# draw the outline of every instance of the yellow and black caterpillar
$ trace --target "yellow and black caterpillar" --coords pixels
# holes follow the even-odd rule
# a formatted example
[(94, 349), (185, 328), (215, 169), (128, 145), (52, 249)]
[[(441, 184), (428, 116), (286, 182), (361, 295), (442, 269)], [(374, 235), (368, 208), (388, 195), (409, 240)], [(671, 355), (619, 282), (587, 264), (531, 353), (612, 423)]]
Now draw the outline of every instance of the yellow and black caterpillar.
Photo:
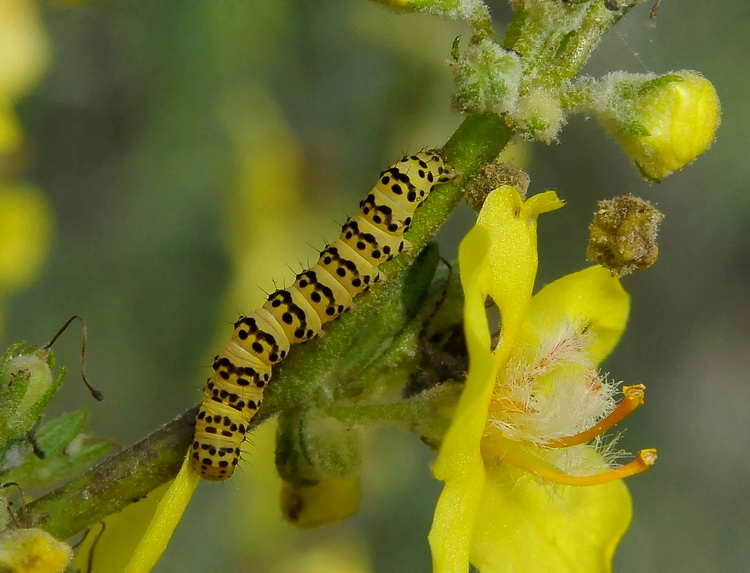
[(250, 421), (260, 407), (264, 389), (270, 380), (273, 366), (285, 358), (292, 344), (305, 342), (319, 334), (324, 324), (337, 318), (350, 306), (354, 297), (366, 291), (380, 279), (379, 265), (411, 247), (402, 235), (409, 230), (414, 212), (437, 184), (449, 182), (456, 178), (456, 174), (434, 150), (405, 157), (382, 173), (376, 185), (360, 203), (360, 211), (343, 224), (341, 236), (324, 248), (314, 267), (300, 273), (291, 287), (274, 291), (262, 308), (236, 321), (231, 341), (213, 360), (213, 374), (208, 380), (196, 421), (195, 437), (192, 446), (192, 463), (195, 471), (207, 480), (224, 480), (231, 476), (239, 459), (241, 446)]

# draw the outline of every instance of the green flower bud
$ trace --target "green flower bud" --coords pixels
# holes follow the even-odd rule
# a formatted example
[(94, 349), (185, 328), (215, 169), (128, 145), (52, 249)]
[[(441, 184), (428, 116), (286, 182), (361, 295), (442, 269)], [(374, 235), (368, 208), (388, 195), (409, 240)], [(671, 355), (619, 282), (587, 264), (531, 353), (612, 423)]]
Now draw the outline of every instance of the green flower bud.
[(689, 164), (709, 148), (713, 141), (720, 121), (720, 103), (713, 85), (699, 73), (690, 71), (681, 71), (659, 77), (619, 73), (611, 74), (604, 79), (600, 87), (602, 98), (598, 103), (599, 118), (604, 127), (620, 144), (646, 178), (657, 181)]
[(549, 143), (553, 142), (565, 121), (565, 116), (558, 98), (542, 89), (529, 89), (531, 90), (519, 97), (516, 110), (512, 117), (517, 126), (527, 138)]
[(522, 67), (520, 58), (516, 53), (504, 49), (494, 42), (487, 39), (471, 43), (463, 54), (458, 54), (458, 39), (454, 43), (452, 65), (456, 87), (453, 104), (456, 109), (463, 113), (475, 113), (494, 112), (499, 114), (515, 112), (521, 79)]
[(44, 409), (62, 382), (64, 371), (55, 379), (52, 374), (53, 358), (51, 352), (44, 348), (38, 350), (34, 347), (22, 343), (11, 347), (0, 361), (0, 448), (9, 441), (23, 436), (37, 424)]

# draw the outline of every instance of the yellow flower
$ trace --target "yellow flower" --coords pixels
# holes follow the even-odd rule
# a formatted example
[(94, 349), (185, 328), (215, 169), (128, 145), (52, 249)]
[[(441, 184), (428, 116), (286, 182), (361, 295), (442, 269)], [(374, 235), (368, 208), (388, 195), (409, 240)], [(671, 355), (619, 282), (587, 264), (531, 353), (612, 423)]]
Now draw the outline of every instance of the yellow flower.
[(26, 94), (38, 81), (48, 64), (50, 53), (49, 43), (39, 16), (38, 2), (31, 0), (0, 0), (0, 72), (0, 95), (15, 101)]
[[(489, 194), (478, 220), (459, 248), (459, 264), (465, 296), (465, 333), (471, 362), (466, 384), (434, 469), (435, 477), (445, 482), (429, 536), (436, 573), (466, 573), (471, 562), (482, 572), (608, 572), (613, 551), (631, 519), (629, 492), (619, 478), (641, 471), (655, 459), (654, 451), (643, 451), (634, 463), (610, 471), (613, 455), (611, 446), (596, 438), (642, 403), (642, 386), (622, 389), (630, 396), (615, 406), (616, 386), (599, 375), (596, 368), (617, 343), (626, 323), (630, 299), (617, 280), (598, 265), (562, 278), (531, 297), (537, 267), (536, 224), (537, 215), (563, 206), (553, 191), (522, 200), (516, 189), (505, 185)], [(497, 306), (501, 319), (499, 338), (493, 350), (493, 328), (489, 325), (485, 304), (489, 297)]]

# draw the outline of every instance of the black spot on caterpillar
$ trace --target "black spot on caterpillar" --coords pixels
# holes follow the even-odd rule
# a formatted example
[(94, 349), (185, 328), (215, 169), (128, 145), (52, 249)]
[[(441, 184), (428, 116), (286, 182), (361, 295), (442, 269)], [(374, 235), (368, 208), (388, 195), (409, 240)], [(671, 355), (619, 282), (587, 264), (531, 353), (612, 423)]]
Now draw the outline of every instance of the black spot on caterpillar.
[(250, 421), (261, 406), (264, 388), (271, 379), (272, 366), (285, 358), (291, 345), (308, 341), (320, 333), (324, 325), (340, 316), (351, 304), (354, 297), (366, 291), (380, 279), (379, 265), (411, 247), (403, 234), (409, 230), (414, 212), (436, 185), (454, 180), (457, 175), (434, 150), (405, 157), (382, 173), (375, 186), (361, 202), (359, 212), (346, 221), (338, 238), (323, 249), (317, 262), (313, 267), (298, 274), (292, 286), (272, 293), (263, 307), (237, 321), (230, 342), (213, 360), (213, 374), (208, 380), (197, 417), (194, 441), (191, 447), (193, 469), (207, 480), (224, 480), (231, 476), (239, 459), (241, 446)]

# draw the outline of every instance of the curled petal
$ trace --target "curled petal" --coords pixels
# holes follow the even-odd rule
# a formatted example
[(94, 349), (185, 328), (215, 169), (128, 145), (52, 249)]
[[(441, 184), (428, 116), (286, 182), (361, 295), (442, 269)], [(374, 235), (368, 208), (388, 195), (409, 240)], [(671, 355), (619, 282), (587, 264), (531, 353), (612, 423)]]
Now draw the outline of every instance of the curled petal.
[[(492, 192), (487, 198), (475, 226), (461, 243), (459, 250), (459, 262), (465, 297), (465, 331), (470, 361), (470, 370), (450, 428), (443, 442), (434, 470), (435, 476), (446, 483), (438, 503), (429, 539), (432, 550), (435, 571), (467, 571), (474, 521), (484, 486), (485, 472), (479, 445), (485, 428), (488, 407), (499, 366), (506, 362), (523, 320), (530, 298), (537, 269), (536, 222), (538, 214), (561, 207), (562, 203), (552, 191), (538, 195), (524, 202), (514, 187), (504, 186)], [(484, 305), (487, 296), (491, 297), (500, 308), (502, 338), (494, 352), (490, 346), (491, 336)]]
[(192, 495), (200, 480), (199, 475), (192, 470), (189, 456), (187, 456), (177, 476), (170, 486), (159, 503), (156, 512), (123, 573), (145, 573), (151, 570), (163, 553)]
[(459, 251), (462, 284), (465, 294), (465, 334), (470, 357), (471, 368), (449, 431), (442, 444), (440, 454), (433, 470), (436, 477), (446, 482), (436, 508), (434, 521), (429, 536), (435, 571), (465, 571), (469, 558), (474, 517), (483, 487), (484, 473), (483, 461), (479, 451), (479, 441), (484, 431), (487, 409), (492, 393), (495, 370), (495, 362), (490, 349), (490, 334), (484, 305), (489, 269), (486, 263), (490, 241), (486, 230), (476, 225), (462, 241)]

